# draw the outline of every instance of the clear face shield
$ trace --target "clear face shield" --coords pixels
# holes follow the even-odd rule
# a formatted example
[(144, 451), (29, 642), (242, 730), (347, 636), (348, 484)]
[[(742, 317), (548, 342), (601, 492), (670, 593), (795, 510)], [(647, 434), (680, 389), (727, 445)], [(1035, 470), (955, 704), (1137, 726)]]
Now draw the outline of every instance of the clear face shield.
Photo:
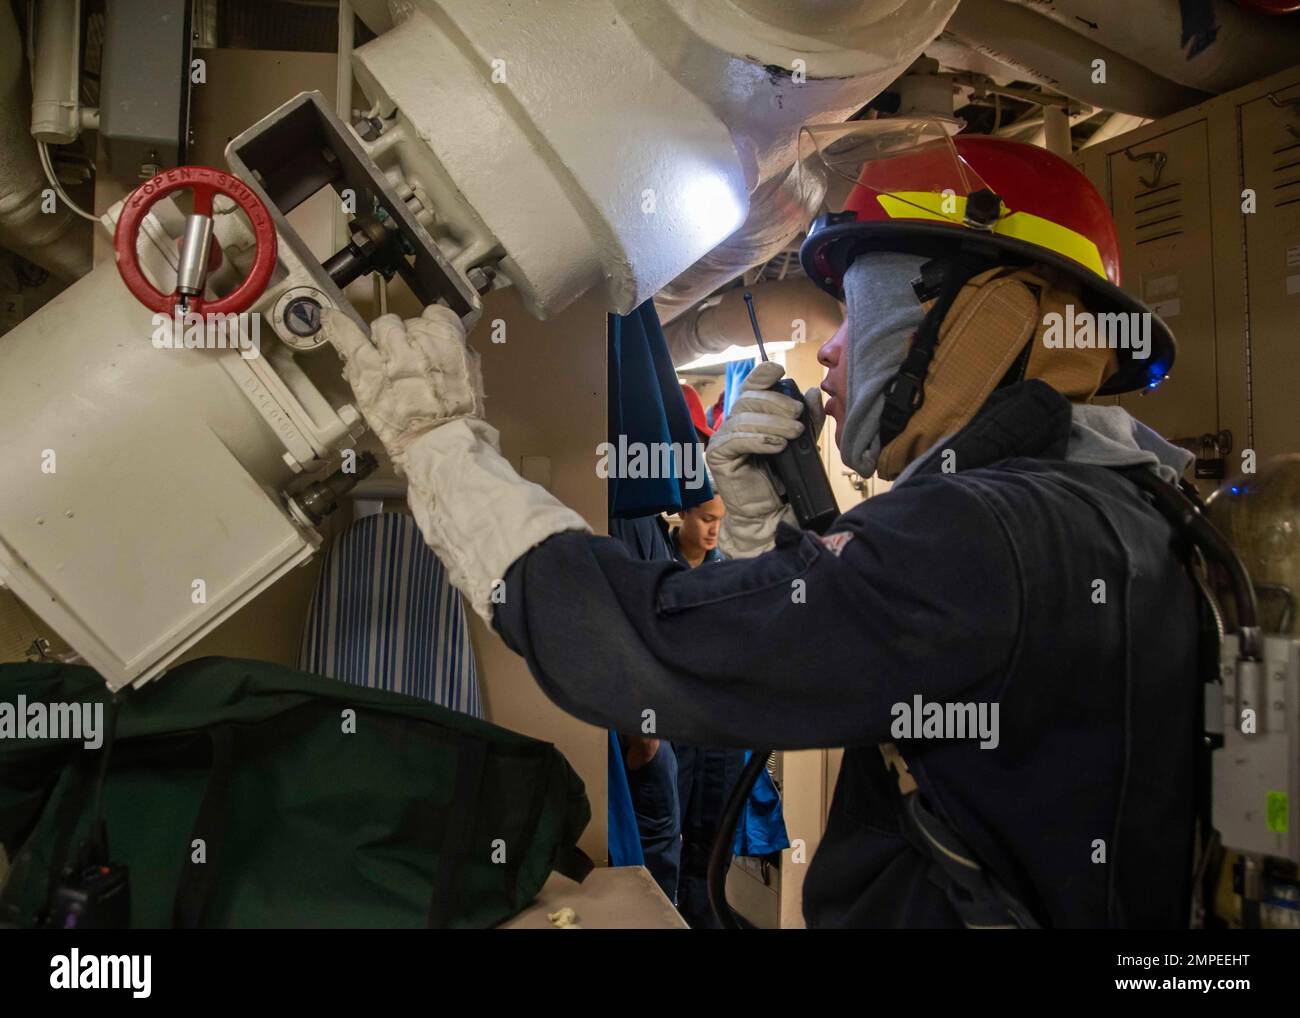
[(847, 211), (868, 212), (867, 219), (881, 218), (878, 212), (868, 207), (873, 202), (891, 218), (911, 217), (944, 220), (958, 226), (963, 225), (967, 197), (990, 186), (960, 157), (952, 138), (952, 123), (930, 118), (895, 118), (802, 128), (800, 135), (799, 170), (801, 189), (826, 188), (825, 210), (832, 215)]
[(830, 229), (821, 242), (818, 237), (824, 230), (856, 223), (899, 225), (898, 238), (901, 250), (922, 242), (908, 238), (908, 224), (943, 225), (990, 230), (1005, 211), (987, 183), (960, 155), (952, 139), (953, 123), (932, 118), (895, 118), (805, 127), (800, 134), (798, 169), (801, 193), (810, 197), (817, 190), (825, 191), (824, 210), (811, 224), (803, 258), (805, 270), (821, 285), (838, 289), (850, 255), (860, 247), (849, 241), (832, 243), (830, 238), (845, 231)]

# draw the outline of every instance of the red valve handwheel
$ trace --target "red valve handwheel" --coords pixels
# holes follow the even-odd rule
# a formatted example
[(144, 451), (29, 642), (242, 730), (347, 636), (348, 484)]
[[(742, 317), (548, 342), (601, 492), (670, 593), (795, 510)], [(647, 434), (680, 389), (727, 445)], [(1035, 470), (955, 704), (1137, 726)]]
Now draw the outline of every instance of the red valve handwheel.
[(236, 289), (224, 297), (208, 302), (201, 295), (189, 298), (188, 309), (197, 314), (239, 313), (252, 305), (262, 293), (270, 279), (276, 262), (277, 236), (268, 211), (256, 194), (237, 178), (214, 168), (199, 166), (181, 166), (160, 173), (135, 189), (127, 198), (115, 231), (114, 244), (117, 267), (126, 286), (139, 301), (155, 312), (171, 312), (181, 299), (180, 293), (163, 294), (148, 281), (140, 267), (137, 249), (138, 234), (145, 216), (156, 201), (176, 191), (186, 189), (193, 191), (193, 214), (212, 216), (214, 194), (223, 194), (235, 201), (248, 217), (255, 236), (256, 255), (251, 271)]

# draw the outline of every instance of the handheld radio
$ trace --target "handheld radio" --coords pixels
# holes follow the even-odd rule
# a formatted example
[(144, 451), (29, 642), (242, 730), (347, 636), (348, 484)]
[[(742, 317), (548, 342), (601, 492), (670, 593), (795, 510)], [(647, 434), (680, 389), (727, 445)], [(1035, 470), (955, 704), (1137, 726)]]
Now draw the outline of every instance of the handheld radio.
[[(799, 419), (804, 426), (803, 432), (779, 453), (766, 458), (777, 488), (783, 500), (791, 506), (802, 528), (822, 534), (838, 516), (839, 511), (819, 454), (811, 411), (794, 381), (786, 376), (769, 388), (799, 401), (802, 409)], [(768, 359), (754, 308), (752, 295), (746, 291), (744, 297), (761, 358), (765, 363)]]

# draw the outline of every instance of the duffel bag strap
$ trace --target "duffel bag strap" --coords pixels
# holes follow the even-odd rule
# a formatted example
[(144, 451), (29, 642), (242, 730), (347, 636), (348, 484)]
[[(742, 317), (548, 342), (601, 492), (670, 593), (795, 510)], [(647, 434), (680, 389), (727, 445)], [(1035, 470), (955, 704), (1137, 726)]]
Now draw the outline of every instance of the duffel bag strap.
[[(219, 871), (219, 863), (232, 805), (232, 769), (235, 737), (233, 727), (228, 725), (214, 725), (205, 730), (211, 745), (212, 756), (208, 778), (191, 837), (185, 846), (186, 858), (177, 884), (173, 913), (174, 925), (178, 928), (194, 929), (200, 926)], [(202, 840), (204, 848), (204, 862), (194, 862), (194, 840)]]

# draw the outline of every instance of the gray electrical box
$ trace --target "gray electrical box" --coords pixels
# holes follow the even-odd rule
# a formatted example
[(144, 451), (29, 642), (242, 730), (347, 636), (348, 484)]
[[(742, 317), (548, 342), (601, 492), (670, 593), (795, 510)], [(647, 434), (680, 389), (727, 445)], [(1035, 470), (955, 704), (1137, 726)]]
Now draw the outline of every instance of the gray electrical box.
[(1251, 698), (1257, 702), (1253, 717), (1243, 718), (1237, 687), (1237, 636), (1227, 635), (1221, 647), (1224, 746), (1215, 752), (1213, 766), (1213, 819), (1226, 848), (1300, 862), (1300, 641), (1280, 636), (1265, 637), (1261, 687)]
[(191, 40), (190, 29), (190, 0), (107, 0), (100, 98), (100, 129), (113, 177), (132, 186), (141, 178), (180, 164), (184, 158), (188, 132)]

